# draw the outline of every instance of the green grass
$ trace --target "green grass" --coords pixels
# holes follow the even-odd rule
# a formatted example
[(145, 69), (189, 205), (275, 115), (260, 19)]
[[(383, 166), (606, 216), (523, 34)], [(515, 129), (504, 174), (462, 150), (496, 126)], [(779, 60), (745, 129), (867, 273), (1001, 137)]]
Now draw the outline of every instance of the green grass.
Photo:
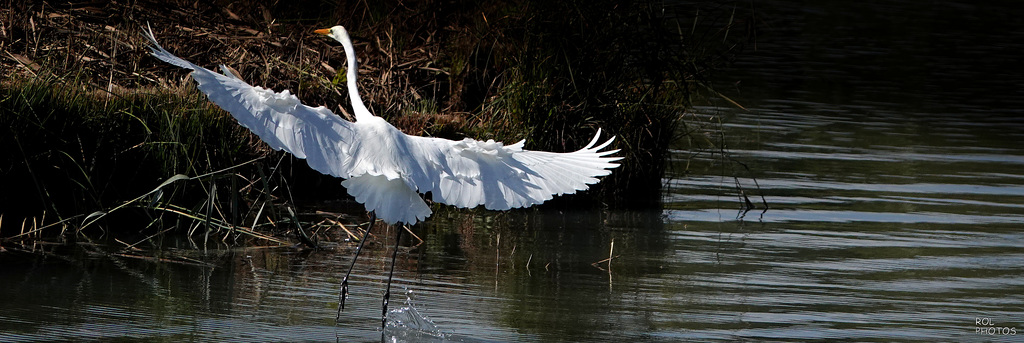
[[(249, 191), (242, 191), (240, 185), (256, 184), (257, 169), (266, 167), (251, 160), (262, 160), (268, 153), (252, 142), (249, 134), (222, 111), (214, 107), (194, 89), (176, 89), (116, 95), (103, 93), (72, 83), (58, 83), (51, 79), (7, 80), (0, 89), (0, 124), (5, 130), (0, 141), (8, 150), (0, 159), (0, 166), (5, 176), (0, 182), (5, 190), (0, 196), (0, 205), (8, 218), (44, 216), (55, 222), (61, 222), (77, 230), (90, 228), (98, 220), (126, 208), (140, 209), (116, 213), (123, 218), (148, 218), (150, 225), (161, 218), (160, 213), (209, 213), (216, 208), (221, 221), (238, 220), (247, 210), (238, 197), (239, 193), (250, 202), (262, 196), (263, 185), (248, 187)], [(13, 236), (12, 226), (3, 226), (0, 237)], [(144, 231), (138, 225), (128, 230)], [(184, 174), (191, 177), (171, 177)]]

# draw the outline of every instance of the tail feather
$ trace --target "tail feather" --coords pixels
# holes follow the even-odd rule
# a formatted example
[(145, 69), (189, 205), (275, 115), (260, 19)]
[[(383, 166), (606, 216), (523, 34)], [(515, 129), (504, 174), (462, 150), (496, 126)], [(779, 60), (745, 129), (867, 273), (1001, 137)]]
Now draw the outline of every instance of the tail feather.
[(357, 202), (363, 203), (368, 211), (374, 211), (379, 218), (390, 224), (401, 222), (409, 224), (414, 224), (432, 215), (430, 209), (416, 191), (408, 187), (405, 182), (400, 179), (389, 180), (386, 176), (365, 174), (344, 180), (342, 184), (348, 191), (350, 195), (354, 196)]

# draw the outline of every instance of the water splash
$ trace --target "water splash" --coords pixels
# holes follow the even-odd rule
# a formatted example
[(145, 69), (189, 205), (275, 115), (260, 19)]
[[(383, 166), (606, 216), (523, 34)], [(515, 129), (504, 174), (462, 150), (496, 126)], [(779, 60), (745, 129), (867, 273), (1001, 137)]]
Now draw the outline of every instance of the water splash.
[(413, 304), (410, 296), (412, 292), (407, 290), (406, 295), (405, 306), (389, 310), (385, 330), (390, 342), (450, 342), (448, 339), (449, 334), (442, 332), (438, 326), (432, 321), (420, 313)]

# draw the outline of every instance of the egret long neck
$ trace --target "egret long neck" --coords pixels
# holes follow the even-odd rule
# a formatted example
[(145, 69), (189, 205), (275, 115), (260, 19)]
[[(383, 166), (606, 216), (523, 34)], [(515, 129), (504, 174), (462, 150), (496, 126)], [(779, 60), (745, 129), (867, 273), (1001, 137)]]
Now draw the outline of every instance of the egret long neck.
[(358, 69), (356, 56), (353, 45), (347, 34), (338, 39), (343, 44), (347, 59), (347, 86), (349, 95), (356, 121), (362, 120), (366, 118), (372, 118), (373, 116), (362, 101), (358, 91), (357, 82)]

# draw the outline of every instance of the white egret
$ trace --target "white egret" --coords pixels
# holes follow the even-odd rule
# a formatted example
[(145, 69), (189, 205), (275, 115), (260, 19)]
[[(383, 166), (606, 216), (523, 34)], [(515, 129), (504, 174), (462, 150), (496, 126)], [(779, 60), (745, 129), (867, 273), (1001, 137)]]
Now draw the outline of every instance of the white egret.
[[(151, 44), (152, 55), (166, 62), (192, 71), (191, 76), (210, 100), (228, 112), (243, 126), (249, 129), (275, 150), (284, 150), (301, 159), (305, 159), (310, 167), (320, 172), (345, 179), (342, 184), (353, 197), (371, 212), (371, 218), (378, 217), (388, 224), (414, 224), (428, 217), (432, 212), (420, 195), (429, 193), (433, 201), (469, 209), (481, 205), (490, 210), (504, 210), (540, 204), (556, 195), (576, 193), (599, 181), (596, 177), (610, 174), (620, 157), (610, 156), (619, 150), (602, 150), (611, 144), (613, 137), (598, 145), (600, 128), (587, 146), (574, 152), (558, 153), (523, 149), (525, 140), (508, 146), (492, 140), (480, 141), (468, 138), (458, 141), (405, 134), (368, 110), (359, 95), (357, 87), (357, 60), (352, 42), (344, 26), (314, 31), (329, 36), (342, 44), (347, 58), (347, 86), (355, 121), (347, 121), (324, 107), (305, 106), (287, 90), (279, 92), (249, 85), (222, 64), (222, 75), (175, 56), (160, 46), (150, 28), (144, 32)], [(348, 278), (343, 278), (339, 312), (344, 306)], [(385, 294), (383, 320), (386, 316), (391, 277)], [(365, 241), (365, 235), (356, 253), (356, 259)]]

